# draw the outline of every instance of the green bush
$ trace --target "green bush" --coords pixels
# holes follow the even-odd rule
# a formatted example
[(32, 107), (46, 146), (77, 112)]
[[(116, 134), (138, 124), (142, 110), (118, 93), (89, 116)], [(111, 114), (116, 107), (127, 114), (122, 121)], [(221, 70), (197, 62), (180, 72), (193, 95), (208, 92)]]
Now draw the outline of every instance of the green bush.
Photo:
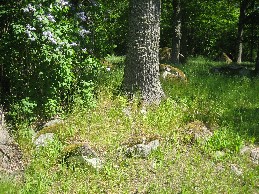
[(89, 12), (91, 6), (87, 5), (82, 6), (64, 1), (38, 1), (30, 2), (25, 0), (21, 3), (13, 3), (16, 5), (11, 12), (7, 5), (5, 14), (13, 19), (7, 32), (3, 34), (0, 50), (3, 54), (0, 59), (0, 63), (3, 64), (5, 76), (10, 83), (9, 94), (3, 94), (10, 104), (12, 117), (25, 113), (22, 117), (30, 116), (32, 112), (49, 117), (62, 113), (68, 107), (73, 107), (74, 100), (80, 98), (80, 104), (87, 105), (92, 104), (94, 100), (93, 96), (101, 66), (97, 59), (91, 54), (92, 41), (91, 34), (93, 34), (90, 18), (91, 12)]

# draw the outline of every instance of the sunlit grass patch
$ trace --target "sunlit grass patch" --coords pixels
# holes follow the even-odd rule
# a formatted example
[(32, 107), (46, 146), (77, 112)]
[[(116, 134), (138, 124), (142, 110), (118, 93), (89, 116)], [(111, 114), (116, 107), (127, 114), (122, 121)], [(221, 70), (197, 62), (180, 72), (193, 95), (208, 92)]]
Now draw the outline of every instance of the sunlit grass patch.
[[(75, 108), (72, 113), (68, 114), (62, 125), (58, 126), (55, 140), (46, 147), (37, 150), (30, 142), (32, 135), (23, 128), (18, 134), (19, 142), (25, 150), (30, 150), (26, 156), (30, 162), (25, 171), (25, 182), (20, 189), (22, 193), (130, 193), (138, 192), (143, 193), (255, 193), (259, 190), (258, 179), (259, 175), (258, 166), (252, 163), (249, 154), (241, 155), (239, 150), (245, 145), (255, 145), (259, 138), (258, 131), (258, 114), (259, 103), (257, 86), (259, 82), (259, 78), (255, 78), (210, 74), (209, 68), (218, 64), (205, 59), (191, 59), (185, 66), (180, 67), (187, 76), (188, 80), (187, 84), (166, 82), (162, 82), (167, 97), (159, 106), (143, 107), (140, 100), (129, 101), (124, 95), (119, 95), (119, 89), (123, 76), (123, 69), (118, 67), (111, 71), (105, 73), (102, 79), (100, 88), (97, 92), (97, 102), (95, 107), (80, 109), (80, 107)], [(95, 169), (88, 166), (75, 167), (68, 165), (60, 160), (63, 148), (74, 142), (87, 142), (104, 162), (102, 169)], [(133, 157), (129, 158), (120, 151), (122, 146), (126, 144), (141, 143), (142, 138), (159, 139), (159, 147), (145, 158)], [(195, 134), (203, 131), (199, 127), (205, 127), (210, 135), (202, 140), (196, 140)]]

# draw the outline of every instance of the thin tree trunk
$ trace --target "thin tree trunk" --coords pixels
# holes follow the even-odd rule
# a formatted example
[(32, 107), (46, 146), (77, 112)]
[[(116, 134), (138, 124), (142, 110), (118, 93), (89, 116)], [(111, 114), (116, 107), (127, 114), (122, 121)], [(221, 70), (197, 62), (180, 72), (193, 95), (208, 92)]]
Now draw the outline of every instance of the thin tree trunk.
[(173, 26), (172, 49), (172, 62), (175, 64), (179, 64), (180, 49), (181, 35), (181, 1), (179, 0), (173, 0)]
[(238, 26), (237, 44), (237, 63), (241, 63), (242, 61), (243, 44), (243, 37), (244, 27), (244, 23), (246, 15), (246, 10), (248, 6), (249, 2), (249, 0), (242, 0), (240, 6), (240, 12)]
[(128, 49), (126, 57), (126, 64), (124, 72), (124, 79), (123, 84), (124, 88), (128, 94), (132, 95), (137, 92), (140, 92), (140, 94), (145, 103), (150, 104), (154, 103), (159, 104), (164, 95), (160, 82), (159, 77), (159, 49), (160, 27), (160, 15), (161, 9), (160, 0), (131, 0), (130, 3), (129, 28), (128, 41)]

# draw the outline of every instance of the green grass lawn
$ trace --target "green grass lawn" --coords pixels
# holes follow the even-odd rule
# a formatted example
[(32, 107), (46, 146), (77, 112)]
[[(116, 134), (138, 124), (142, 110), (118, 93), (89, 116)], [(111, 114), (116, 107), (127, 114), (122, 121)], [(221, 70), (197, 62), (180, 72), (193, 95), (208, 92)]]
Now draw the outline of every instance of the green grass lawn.
[[(162, 80), (163, 88), (168, 97), (157, 107), (146, 107), (146, 114), (141, 113), (142, 108), (138, 100), (129, 103), (126, 98), (120, 95), (119, 87), (122, 80), (123, 71), (121, 67), (115, 68), (105, 74), (100, 82), (102, 86), (98, 92), (97, 104), (95, 108), (85, 109), (75, 108), (74, 112), (67, 116), (64, 123), (56, 126), (58, 132), (56, 140), (40, 150), (36, 150), (31, 143), (31, 135), (28, 131), (29, 127), (23, 127), (17, 133), (17, 137), (24, 153), (24, 160), (28, 163), (23, 180), (16, 183), (6, 179), (0, 181), (0, 193), (150, 193), (259, 193), (259, 167), (252, 162), (248, 154), (240, 154), (240, 150), (244, 145), (255, 146), (259, 141), (259, 78), (255, 77), (222, 75), (209, 73), (210, 68), (221, 64), (201, 58), (190, 60), (180, 68), (185, 72), (188, 79), (187, 83), (170, 82)], [(59, 157), (63, 147), (74, 141), (87, 142), (95, 150), (104, 161), (103, 168), (97, 170), (87, 166), (72, 167), (60, 162)], [(123, 143), (130, 141), (137, 137), (152, 137), (160, 139), (160, 146), (145, 159), (136, 157), (128, 158), (118, 151)], [(205, 142), (193, 141), (187, 126), (196, 122), (204, 124), (214, 134)], [(238, 174), (233, 170), (233, 166), (243, 173)], [(125, 110), (130, 110), (130, 116), (125, 115)]]

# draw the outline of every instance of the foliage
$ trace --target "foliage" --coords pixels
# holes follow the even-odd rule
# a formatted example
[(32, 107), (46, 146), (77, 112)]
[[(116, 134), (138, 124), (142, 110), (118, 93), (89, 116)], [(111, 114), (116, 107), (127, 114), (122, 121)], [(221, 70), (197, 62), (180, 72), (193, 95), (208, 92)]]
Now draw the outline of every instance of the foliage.
[[(32, 100), (37, 106), (38, 115), (39, 114), (51, 117), (60, 113), (68, 106), (74, 106), (70, 103), (77, 101), (82, 105), (93, 104), (93, 97), (96, 80), (101, 68), (100, 63), (91, 54), (91, 47), (92, 41), (91, 34), (95, 32), (88, 30), (92, 28), (89, 19), (91, 14), (88, 9), (91, 5), (77, 5), (64, 1), (35, 1), (30, 4), (28, 0), (21, 2), (17, 2), (17, 7), (12, 11), (13, 17), (8, 13), (8, 17), (12, 17), (9, 30), (3, 34), (2, 40), (4, 43), (0, 48), (2, 53), (1, 62), (4, 68), (5, 78), (10, 82), (9, 95), (6, 97), (12, 105), (12, 111), (20, 109), (28, 109), (28, 105)], [(26, 111), (31, 114), (32, 109)], [(23, 117), (29, 116), (24, 113)], [(18, 102), (23, 99), (22, 103)]]
[[(249, 155), (239, 153), (243, 145), (258, 146), (254, 143), (259, 141), (258, 126), (258, 98), (253, 97), (258, 94), (257, 86), (259, 82), (257, 77), (253, 78), (241, 76), (232, 76), (209, 73), (210, 68), (221, 64), (210, 61), (204, 57), (190, 59), (182, 69), (188, 78), (187, 85), (175, 82), (164, 81), (163, 85), (168, 97), (159, 107), (142, 107), (138, 98), (129, 103), (125, 97), (112, 95), (117, 86), (121, 83), (123, 69), (117, 67), (109, 72), (109, 76), (102, 78), (105, 90), (99, 91), (97, 107), (90, 109), (78, 110), (70, 115), (61, 126), (57, 126), (56, 140), (43, 148), (35, 149), (33, 145), (27, 143), (31, 141), (31, 136), (20, 132), (16, 135), (30, 162), (25, 171), (25, 180), (19, 184), (15, 183), (14, 187), (7, 181), (2, 184), (10, 190), (15, 189), (22, 193), (100, 193), (104, 192), (117, 193), (147, 192), (154, 193), (171, 193), (173, 187), (176, 192), (197, 193), (256, 193), (258, 189), (259, 174), (258, 167), (252, 163)], [(69, 142), (87, 142), (104, 161), (103, 169), (95, 170), (86, 166), (82, 167), (71, 167), (60, 161), (64, 148), (72, 146)], [(145, 136), (159, 138), (160, 146), (158, 150), (153, 151), (147, 159), (127, 158), (117, 152), (125, 142), (131, 142), (136, 138)], [(204, 123), (213, 134), (204, 144), (181, 141), (190, 135), (184, 127), (194, 121)], [(242, 175), (238, 175), (230, 168), (234, 165), (242, 171)], [(113, 56), (109, 61), (119, 61)]]

